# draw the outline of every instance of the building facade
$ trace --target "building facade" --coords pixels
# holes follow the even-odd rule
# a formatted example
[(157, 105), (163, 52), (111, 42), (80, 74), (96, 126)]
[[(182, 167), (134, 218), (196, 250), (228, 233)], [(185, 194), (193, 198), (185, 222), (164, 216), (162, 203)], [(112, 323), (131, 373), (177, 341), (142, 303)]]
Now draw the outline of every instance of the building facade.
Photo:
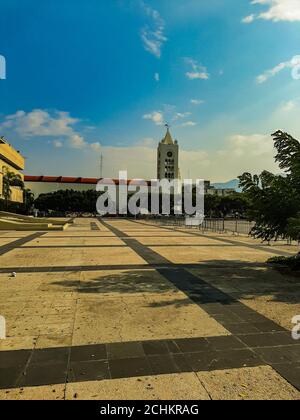
[(169, 128), (167, 128), (167, 132), (164, 138), (158, 145), (157, 156), (157, 179), (159, 180), (166, 179), (170, 181), (176, 179), (180, 179), (179, 160), (179, 146), (177, 141), (172, 138)]
[[(57, 176), (35, 176), (25, 175), (24, 179), (26, 188), (30, 189), (34, 195), (35, 198), (38, 198), (40, 194), (54, 193), (52, 192), (72, 190), (77, 191), (83, 191), (96, 190), (97, 184), (100, 179), (96, 178), (69, 177)], [(142, 185), (140, 180), (128, 180), (127, 182), (128, 186), (129, 184), (137, 186)], [(118, 195), (120, 180), (116, 179), (113, 181), (117, 188), (117, 193)], [(150, 185), (150, 181), (147, 181), (147, 184)]]
[[(9, 144), (7, 142), (3, 137), (0, 137), (0, 199), (4, 199), (3, 192), (3, 176), (7, 170), (8, 171), (20, 176), (23, 182), (24, 180), (24, 176), (22, 172), (25, 166), (25, 160), (23, 156)], [(17, 186), (10, 186), (11, 190), (10, 201), (19, 203), (23, 203), (23, 192), (21, 188)]]

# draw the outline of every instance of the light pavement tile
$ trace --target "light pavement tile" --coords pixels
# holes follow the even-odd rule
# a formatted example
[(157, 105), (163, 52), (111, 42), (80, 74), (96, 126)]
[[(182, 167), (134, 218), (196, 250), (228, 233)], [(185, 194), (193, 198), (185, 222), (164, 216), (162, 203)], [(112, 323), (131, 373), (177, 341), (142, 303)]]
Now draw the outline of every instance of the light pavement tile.
[(70, 334), (65, 336), (63, 335), (40, 335), (37, 339), (35, 348), (39, 349), (52, 348), (68, 347), (72, 345), (72, 334), (70, 333)]
[(176, 293), (175, 295), (151, 297), (135, 297), (120, 299), (104, 299), (97, 301), (79, 300), (77, 308), (73, 339), (73, 345), (105, 343), (124, 341), (130, 341), (208, 336), (225, 335), (229, 334), (227, 330), (184, 296)]
[(73, 315), (36, 315), (32, 316), (28, 316), (20, 316), (14, 321), (12, 326), (8, 329), (9, 336), (13, 337), (28, 336), (50, 335), (54, 334), (68, 335), (72, 333), (73, 323)]
[(194, 373), (183, 373), (182, 374), (166, 375), (136, 378), (108, 380), (100, 382), (90, 382), (71, 384), (67, 384), (66, 391), (66, 399), (71, 400), (128, 400), (209, 400), (209, 396)]
[(0, 390), (0, 400), (64, 400), (65, 385), (52, 385), (54, 386), (33, 387), (12, 389), (6, 390)]
[(10, 238), (15, 239), (13, 240), (19, 239), (23, 237), (29, 236), (30, 232), (14, 231), (1, 231), (2, 233), (1, 237)]
[(115, 237), (85, 237), (63, 238), (65, 237), (60, 238), (42, 237), (43, 238), (36, 239), (32, 241), (28, 242), (22, 246), (22, 248), (33, 247), (44, 247), (55, 248), (55, 247), (59, 248), (64, 247), (66, 248), (76, 246), (84, 248), (86, 246), (95, 246), (99, 247), (104, 246), (126, 246), (123, 241)]
[(0, 237), (0, 247), (4, 246), (18, 239), (16, 238), (6, 238)]
[(144, 260), (138, 256), (135, 252), (125, 247), (116, 248), (117, 250), (113, 248), (102, 248), (100, 251), (96, 249), (89, 249), (88, 251), (83, 249), (55, 249), (51, 249), (50, 253), (48, 249), (33, 249), (19, 248), (5, 254), (1, 258), (2, 267), (45, 267), (66, 266), (64, 267), (83, 265), (117, 265), (140, 264), (146, 264)]
[(300, 400), (300, 392), (287, 382), (269, 366), (260, 367), (235, 369), (222, 371), (204, 372), (197, 373), (197, 375), (212, 399), (217, 400)]
[[(181, 246), (185, 247), (190, 245), (202, 247), (218, 247), (226, 247), (226, 244), (211, 239), (199, 237), (189, 236), (184, 236), (182, 237), (178, 236), (174, 236), (164, 237), (164, 234), (156, 236), (147, 238), (137, 238), (138, 241), (143, 244), (149, 246), (175, 246), (173, 251), (177, 252), (176, 251), (177, 247)], [(230, 247), (234, 247), (234, 245), (227, 245)]]
[(17, 304), (14, 302), (6, 302), (0, 301), (0, 313), (1, 315), (6, 317), (11, 316), (14, 318), (22, 313), (24, 309), (26, 304), (25, 302), (18, 304)]
[(102, 230), (100, 231), (86, 231), (82, 232), (78, 231), (73, 231), (69, 229), (66, 231), (62, 232), (56, 231), (58, 232), (48, 232), (44, 234), (42, 238), (53, 238), (58, 239), (56, 238), (63, 240), (67, 238), (75, 239), (76, 238), (80, 239), (85, 238), (102, 238), (115, 237), (115, 235), (111, 232), (107, 230), (107, 231)]
[(187, 239), (187, 235), (188, 234), (179, 232), (173, 231), (175, 232), (166, 231), (162, 231), (158, 232), (157, 230), (150, 231), (146, 230), (142, 230), (138, 231), (127, 231), (127, 235), (131, 238), (135, 238), (139, 240), (143, 240), (143, 239), (147, 240), (151, 240), (151, 238), (155, 238), (156, 239), (160, 237), (163, 238), (181, 238), (182, 242), (186, 237)]
[(113, 296), (118, 297), (129, 297), (140, 294), (147, 294), (178, 292), (176, 288), (155, 270), (151, 269), (147, 270), (129, 270), (88, 272), (84, 272), (81, 278), (80, 285), (78, 291), (81, 299), (85, 296), (94, 297)]
[(2, 296), (3, 293), (8, 293), (10, 292), (17, 295), (21, 295), (25, 292), (30, 292), (32, 295), (36, 289), (37, 290), (42, 283), (43, 280), (40, 277), (23, 274), (17, 274), (15, 278), (10, 274), (0, 274), (0, 295)]
[(242, 247), (226, 247), (218, 248), (214, 247), (180, 246), (176, 247), (176, 253), (172, 247), (164, 246), (166, 247), (150, 247), (152, 250), (176, 264), (184, 264), (207, 263), (217, 262), (221, 260), (227, 264), (231, 261), (258, 262), (264, 262), (271, 257), (271, 254), (253, 249)]
[(0, 351), (14, 350), (18, 350), (33, 349), (35, 346), (37, 340), (37, 336), (32, 336), (22, 335), (24, 336), (16, 337), (8, 337), (4, 340), (0, 340)]

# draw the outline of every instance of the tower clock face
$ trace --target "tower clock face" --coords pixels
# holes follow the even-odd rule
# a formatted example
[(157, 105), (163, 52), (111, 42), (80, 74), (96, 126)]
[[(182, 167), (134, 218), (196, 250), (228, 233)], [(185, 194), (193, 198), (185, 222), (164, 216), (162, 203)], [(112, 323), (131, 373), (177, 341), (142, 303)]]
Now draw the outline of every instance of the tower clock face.
[(173, 157), (173, 153), (169, 151), (167, 154), (168, 157), (171, 158)]

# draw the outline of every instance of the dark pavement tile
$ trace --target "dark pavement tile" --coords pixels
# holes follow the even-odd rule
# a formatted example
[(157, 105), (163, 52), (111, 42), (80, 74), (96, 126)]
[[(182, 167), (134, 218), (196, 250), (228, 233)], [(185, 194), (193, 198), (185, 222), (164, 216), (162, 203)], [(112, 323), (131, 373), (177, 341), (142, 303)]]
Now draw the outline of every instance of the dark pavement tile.
[(238, 322), (242, 323), (243, 321), (241, 318), (234, 314), (224, 313), (225, 314), (218, 315), (214, 315), (213, 318), (220, 323), (222, 323), (222, 325), (225, 323), (238, 323)]
[(180, 372), (192, 372), (193, 370), (191, 366), (188, 362), (184, 354), (173, 354), (173, 359), (175, 364), (178, 368)]
[(266, 320), (267, 321), (257, 322), (252, 322), (252, 325), (256, 328), (261, 332), (286, 332), (286, 329), (277, 324), (272, 321)]
[(34, 365), (40, 363), (52, 365), (60, 363), (67, 364), (69, 357), (70, 352), (70, 348), (50, 348), (46, 349), (40, 349), (34, 350), (33, 355), (30, 361), (30, 364)]
[(256, 334), (240, 336), (240, 340), (244, 342), (245, 344), (251, 348), (267, 347), (284, 346), (282, 345), (292, 344), (292, 340), (287, 337), (286, 333), (259, 333), (261, 334)]
[(80, 346), (72, 347), (71, 349), (71, 353), (70, 360), (71, 362), (82, 361), (82, 362), (89, 361), (93, 361), (106, 360), (107, 358), (106, 344), (101, 344), (99, 345)]
[(185, 339), (181, 339), (175, 340), (176, 345), (178, 346), (182, 353), (205, 352), (207, 352), (210, 348), (210, 346), (206, 338), (195, 338), (187, 339), (189, 338)]
[(13, 351), (0, 351), (0, 368), (4, 368), (21, 366), (25, 366), (31, 356), (32, 350), (19, 350), (15, 351), (11, 350)]
[(256, 328), (251, 324), (246, 322), (240, 323), (229, 323), (225, 322), (224, 324), (222, 321), (222, 325), (230, 332), (235, 335), (245, 335), (259, 333), (259, 330)]
[(130, 342), (126, 343), (119, 343), (107, 344), (107, 355), (108, 359), (125, 359), (143, 357), (145, 356), (144, 350), (141, 342)]
[(175, 341), (176, 340), (165, 340), (166, 343), (169, 351), (169, 353), (173, 354), (177, 354), (181, 352), (181, 351), (177, 345)]
[(207, 371), (211, 370), (211, 367), (213, 360), (218, 358), (220, 356), (215, 352), (200, 352), (196, 353), (186, 353), (184, 356), (189, 367), (190, 366), (192, 370), (193, 371)]
[(264, 365), (264, 362), (260, 359), (261, 358), (249, 350), (243, 350), (225, 351), (219, 352), (216, 358), (211, 362), (210, 370), (226, 369), (230, 369), (248, 367), (253, 367), (257, 366)]
[(289, 346), (287, 347), (275, 347), (277, 348), (271, 347), (259, 348), (255, 349), (255, 353), (257, 353), (267, 364), (271, 364), (271, 365), (275, 364), (290, 363), (296, 361), (296, 357), (291, 351), (290, 347)]
[(168, 354), (163, 354), (165, 355), (161, 355), (149, 356), (148, 359), (151, 367), (152, 373), (152, 374), (156, 375), (165, 374), (179, 373), (180, 371), (172, 356)]
[(220, 303), (206, 303), (208, 304), (203, 304), (202, 309), (209, 314), (213, 316), (216, 315), (222, 315), (226, 313), (227, 313), (227, 305), (224, 305)]
[(11, 367), (13, 366), (5, 368), (0, 368), (0, 389), (4, 389), (15, 388), (17, 383), (18, 378), (21, 376), (24, 369), (23, 367)]
[(275, 365), (274, 368), (279, 374), (297, 389), (300, 391), (300, 363), (296, 364), (287, 364)]
[(242, 349), (246, 347), (244, 343), (243, 343), (237, 338), (233, 336), (221, 336), (219, 337), (215, 337), (207, 338), (207, 340), (212, 349), (213, 350), (224, 351), (229, 350), (233, 350)]
[(113, 360), (109, 360), (109, 365), (111, 377), (112, 379), (121, 378), (128, 378), (133, 377), (146, 376), (151, 375), (152, 370), (148, 361), (146, 358), (129, 358), (131, 359)]
[(147, 341), (142, 343), (145, 354), (150, 356), (151, 355), (160, 355), (169, 354), (169, 348), (166, 342), (164, 341)]
[(108, 361), (90, 361), (86, 362), (71, 362), (68, 377), (68, 382), (73, 382), (94, 381), (98, 381), (110, 378), (109, 369), (109, 365)]
[(67, 364), (60, 363), (51, 365), (47, 363), (43, 364), (30, 365), (27, 369), (26, 374), (20, 380), (18, 384), (19, 387), (29, 387), (38, 386), (59, 384), (63, 384), (66, 382), (67, 374)]
[(228, 351), (216, 351), (208, 353), (200, 353), (186, 354), (185, 356), (189, 365), (191, 365), (194, 371), (205, 371), (220, 370), (237, 368), (248, 367), (252, 367), (261, 365), (265, 364), (258, 356), (249, 350), (245, 349), (240, 350)]

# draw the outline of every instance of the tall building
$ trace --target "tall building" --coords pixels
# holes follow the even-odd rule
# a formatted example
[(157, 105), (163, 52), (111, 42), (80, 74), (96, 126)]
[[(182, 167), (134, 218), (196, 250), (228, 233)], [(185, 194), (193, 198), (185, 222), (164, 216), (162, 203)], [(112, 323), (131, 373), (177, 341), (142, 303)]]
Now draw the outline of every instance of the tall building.
[(164, 138), (158, 145), (157, 158), (157, 176), (158, 180), (167, 179), (170, 181), (176, 179), (180, 179), (179, 162), (179, 146), (177, 140), (174, 141), (170, 132), (169, 127), (167, 127), (167, 132)]
[[(24, 176), (22, 172), (24, 170), (25, 162), (24, 157), (9, 144), (7, 142), (3, 137), (0, 137), (0, 199), (4, 199), (3, 192), (3, 174), (7, 171), (13, 172), (15, 174), (19, 175), (22, 180), (24, 180)], [(21, 203), (23, 202), (23, 193), (22, 189), (18, 186), (11, 186), (10, 201)]]

